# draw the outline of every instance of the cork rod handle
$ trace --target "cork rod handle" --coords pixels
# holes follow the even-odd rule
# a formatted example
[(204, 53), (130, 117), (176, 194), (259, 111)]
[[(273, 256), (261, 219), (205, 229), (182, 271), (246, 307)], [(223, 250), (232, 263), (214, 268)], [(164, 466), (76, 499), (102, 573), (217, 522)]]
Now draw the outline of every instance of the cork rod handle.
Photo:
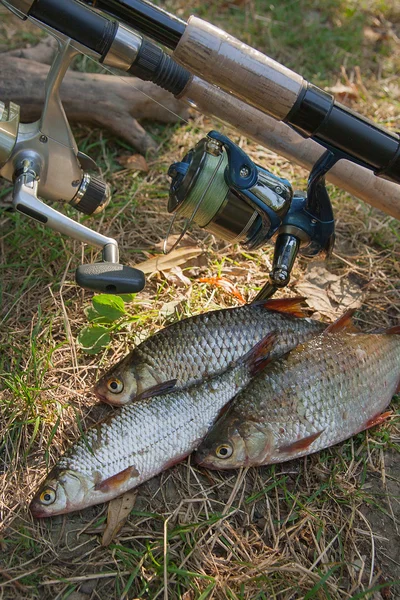
[(304, 81), (301, 76), (211, 24), (196, 17), (192, 16), (189, 20), (184, 33), (173, 54), (173, 58), (192, 73), (203, 78), (207, 74), (207, 81), (221, 87), (227, 91), (234, 90), (237, 97), (249, 103), (249, 98), (252, 106), (266, 112), (278, 120), (283, 120), (289, 113), (303, 89)]

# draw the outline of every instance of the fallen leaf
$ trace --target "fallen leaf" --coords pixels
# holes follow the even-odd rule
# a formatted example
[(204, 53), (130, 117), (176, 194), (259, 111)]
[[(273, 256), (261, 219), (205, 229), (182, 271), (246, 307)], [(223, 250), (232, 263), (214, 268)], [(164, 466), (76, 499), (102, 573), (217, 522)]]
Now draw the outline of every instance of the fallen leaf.
[(134, 266), (146, 274), (153, 273), (159, 271), (166, 271), (170, 270), (174, 267), (184, 264), (203, 253), (203, 250), (199, 247), (196, 246), (192, 247), (183, 247), (177, 248), (168, 254), (167, 255), (161, 254), (135, 265)]
[(176, 301), (171, 301), (163, 304), (159, 311), (159, 315), (164, 318), (168, 318), (175, 314), (177, 307), (181, 304), (181, 300), (174, 300)]
[(110, 501), (108, 508), (107, 519), (107, 524), (103, 534), (102, 541), (102, 546), (108, 546), (119, 532), (122, 528), (135, 504), (138, 491), (136, 489), (127, 492), (124, 494)]
[(242, 295), (234, 286), (234, 284), (225, 278), (219, 277), (205, 277), (197, 279), (201, 283), (206, 283), (223, 289), (229, 294), (235, 297), (242, 304), (246, 304), (246, 302)]
[(164, 277), (166, 278), (168, 282), (173, 284), (179, 287), (188, 287), (191, 283), (190, 278), (186, 277), (179, 266), (177, 266), (172, 268), (169, 272), (163, 272)]
[(343, 278), (332, 284), (328, 289), (328, 294), (330, 298), (334, 299), (335, 302), (339, 303), (340, 307), (345, 311), (351, 308), (357, 308), (361, 306), (362, 302), (362, 293), (361, 289), (357, 284), (353, 283), (347, 279)]
[(360, 92), (356, 84), (350, 84), (346, 85), (339, 82), (334, 85), (335, 86), (325, 88), (326, 90), (334, 95), (336, 99), (340, 100), (347, 99), (356, 100), (360, 97)]
[(308, 306), (318, 313), (316, 317), (326, 317), (333, 321), (343, 314), (347, 310), (351, 308), (358, 308), (362, 303), (362, 289), (355, 283), (350, 281), (345, 277), (340, 277), (328, 271), (324, 263), (319, 262), (310, 264), (306, 273), (302, 280), (295, 287), (297, 292), (306, 298), (306, 302)]
[(144, 172), (149, 172), (149, 167), (145, 159), (142, 155), (138, 154), (134, 154), (129, 156), (122, 156), (117, 159), (120, 165), (130, 170), (136, 170)]

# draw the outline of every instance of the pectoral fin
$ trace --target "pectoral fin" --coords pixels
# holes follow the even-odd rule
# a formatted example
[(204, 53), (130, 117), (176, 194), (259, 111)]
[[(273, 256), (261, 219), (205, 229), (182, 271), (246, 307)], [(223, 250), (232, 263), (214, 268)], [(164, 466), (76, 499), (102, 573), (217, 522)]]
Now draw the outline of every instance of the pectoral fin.
[(323, 431), (319, 431), (285, 446), (278, 447), (278, 451), (281, 453), (293, 454), (307, 450), (308, 450), (311, 445), (315, 440), (319, 438)]
[(134, 466), (130, 466), (122, 471), (116, 474), (97, 484), (96, 483), (95, 489), (104, 492), (108, 492), (112, 490), (116, 490), (129, 480), (129, 479), (139, 477), (139, 472)]
[(156, 384), (140, 393), (135, 399), (143, 399), (164, 394), (171, 392), (175, 387), (177, 382), (177, 378), (172, 380), (166, 381)]
[(240, 362), (247, 365), (252, 376), (264, 369), (270, 360), (269, 356), (277, 337), (276, 332), (272, 332), (267, 335), (259, 342), (246, 354), (240, 359)]

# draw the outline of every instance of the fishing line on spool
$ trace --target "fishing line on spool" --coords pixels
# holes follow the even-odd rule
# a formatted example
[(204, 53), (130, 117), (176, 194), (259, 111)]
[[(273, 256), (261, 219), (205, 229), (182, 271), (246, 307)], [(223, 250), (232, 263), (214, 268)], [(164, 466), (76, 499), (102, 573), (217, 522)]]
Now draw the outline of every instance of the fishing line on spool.
[[(225, 158), (225, 154), (221, 154), (205, 187), (194, 191), (189, 197), (186, 203), (184, 203), (181, 209), (175, 212), (170, 222), (164, 241), (163, 248), (163, 252), (167, 254), (174, 250), (180, 242), (193, 222), (195, 217), (202, 207), (202, 213), (200, 214), (201, 222), (205, 221), (203, 226), (207, 225), (213, 215), (209, 215), (209, 209), (211, 209), (210, 200), (210, 195), (207, 199), (208, 201), (205, 206), (203, 203), (215, 179), (221, 165)], [(177, 217), (186, 217), (184, 223), (182, 232), (179, 234), (177, 239), (168, 250), (168, 241)], [(205, 165), (204, 172), (210, 167), (211, 159), (215, 157), (210, 156), (206, 158), (210, 161)], [(192, 211), (188, 218), (191, 209)], [(214, 208), (213, 213), (216, 212)]]

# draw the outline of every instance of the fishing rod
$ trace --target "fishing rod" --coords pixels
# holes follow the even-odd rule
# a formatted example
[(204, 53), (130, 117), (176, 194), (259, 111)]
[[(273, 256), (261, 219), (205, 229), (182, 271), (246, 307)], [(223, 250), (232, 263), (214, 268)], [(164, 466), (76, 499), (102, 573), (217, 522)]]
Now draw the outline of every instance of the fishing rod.
[[(90, 289), (117, 293), (142, 290), (144, 279), (137, 270), (118, 264), (118, 248), (116, 242), (89, 230), (47, 206), (37, 196), (48, 200), (63, 199), (88, 214), (104, 208), (108, 199), (107, 187), (82, 170), (93, 168), (93, 161), (77, 150), (58, 94), (59, 86), (72, 58), (80, 51), (105, 65), (154, 82), (203, 112), (230, 123), (247, 135), (311, 170), (306, 193), (294, 193), (290, 183), (256, 164), (230, 139), (216, 131), (211, 132), (180, 161), (170, 166), (169, 174), (172, 179), (168, 211), (187, 220), (182, 235), (193, 222), (229, 242), (238, 242), (248, 249), (258, 248), (275, 236), (273, 268), (259, 297), (268, 297), (289, 282), (291, 270), (298, 252), (308, 256), (330, 253), (334, 240), (334, 219), (324, 177), (395, 217), (400, 218), (400, 138), (334, 101), (333, 97), (306, 81), (299, 75), (201, 19), (192, 16), (187, 23), (142, 0), (98, 0), (91, 2), (44, 0), (2, 0), (3, 4), (22, 18), (28, 18), (57, 37), (60, 47), (49, 74), (42, 118), (27, 131), (18, 122), (17, 107), (4, 107), (0, 123), (0, 175), (14, 181), (14, 204), (16, 209), (68, 235), (103, 248), (103, 262), (78, 267), (76, 277), (78, 284)], [(55, 188), (55, 172), (63, 174), (64, 186)], [(159, 43), (174, 51), (172, 56), (160, 48)]]

